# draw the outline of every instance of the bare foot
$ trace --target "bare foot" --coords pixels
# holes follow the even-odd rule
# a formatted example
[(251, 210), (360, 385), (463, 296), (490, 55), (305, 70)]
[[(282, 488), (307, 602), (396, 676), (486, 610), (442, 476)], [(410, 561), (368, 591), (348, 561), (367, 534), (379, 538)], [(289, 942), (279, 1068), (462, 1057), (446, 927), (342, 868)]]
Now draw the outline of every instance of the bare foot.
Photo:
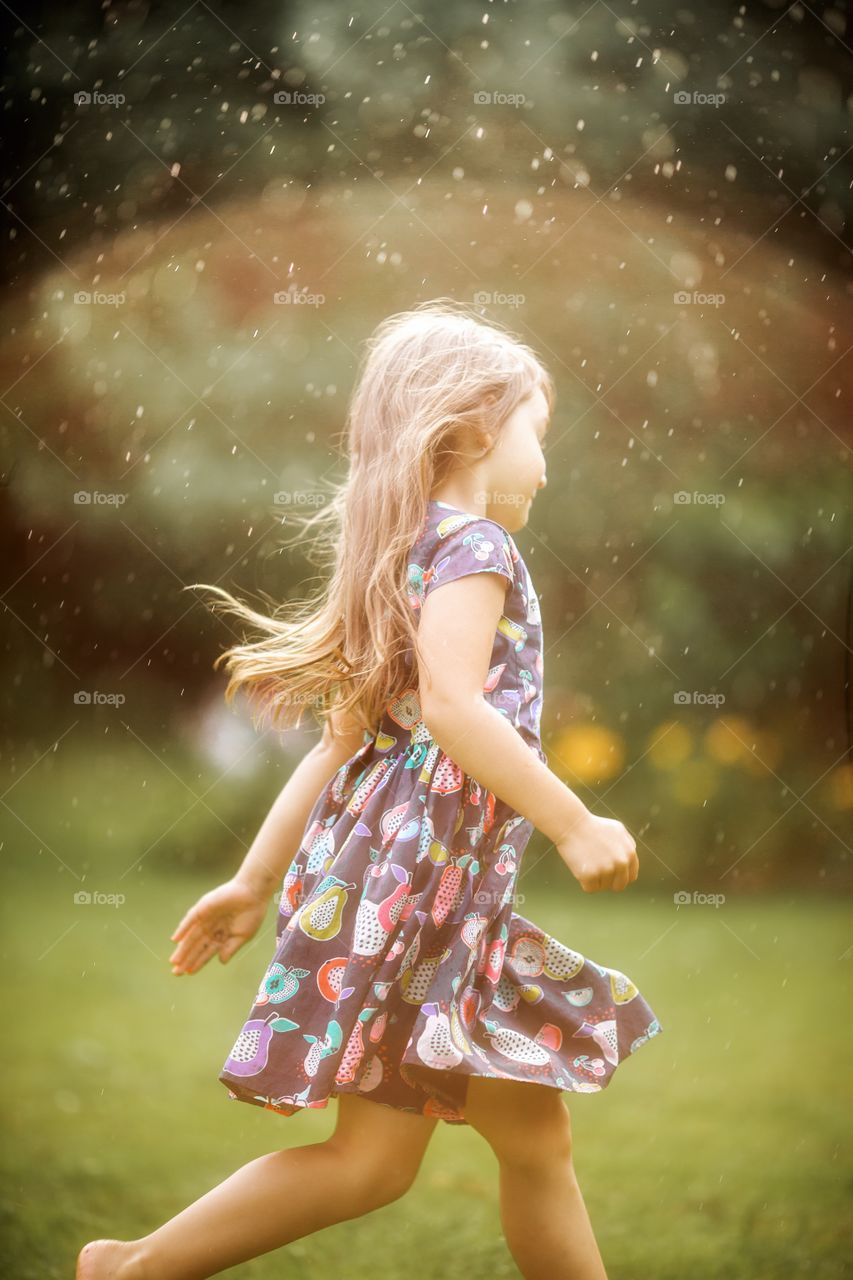
[(143, 1274), (135, 1243), (104, 1239), (99, 1239), (87, 1243), (78, 1254), (75, 1280), (143, 1280)]

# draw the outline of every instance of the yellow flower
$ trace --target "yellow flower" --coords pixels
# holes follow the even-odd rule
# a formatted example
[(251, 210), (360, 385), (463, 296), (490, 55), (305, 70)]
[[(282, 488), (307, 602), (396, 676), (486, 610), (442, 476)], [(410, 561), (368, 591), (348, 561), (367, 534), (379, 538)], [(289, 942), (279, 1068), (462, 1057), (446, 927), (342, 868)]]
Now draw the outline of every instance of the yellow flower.
[(740, 765), (756, 776), (763, 776), (775, 768), (781, 755), (781, 748), (777, 737), (765, 731), (755, 729), (749, 721), (742, 717), (733, 715), (719, 717), (705, 733), (705, 744), (708, 754), (718, 762), (728, 765)]
[(686, 727), (677, 721), (667, 721), (658, 726), (650, 736), (648, 742), (647, 757), (657, 769), (670, 770), (680, 767), (690, 754), (692, 749), (692, 735)]
[(749, 747), (754, 739), (754, 730), (750, 722), (743, 717), (735, 715), (717, 717), (705, 732), (705, 745), (709, 755), (722, 764), (733, 765), (741, 763), (750, 754)]
[(603, 726), (587, 722), (566, 729), (557, 735), (553, 748), (557, 764), (562, 764), (572, 778), (582, 782), (590, 783), (616, 775), (621, 769), (624, 762), (625, 749), (623, 740), (620, 735)]
[(829, 791), (832, 802), (837, 809), (853, 809), (853, 764), (845, 763), (832, 771), (829, 776), (828, 783)]

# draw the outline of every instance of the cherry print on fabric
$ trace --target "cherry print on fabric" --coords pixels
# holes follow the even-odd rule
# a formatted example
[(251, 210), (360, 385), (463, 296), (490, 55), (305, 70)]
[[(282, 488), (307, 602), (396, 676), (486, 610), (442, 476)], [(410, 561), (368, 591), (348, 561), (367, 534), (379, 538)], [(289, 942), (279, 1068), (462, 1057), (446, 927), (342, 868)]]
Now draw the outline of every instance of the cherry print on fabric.
[[(309, 1107), (325, 1107), (334, 1095), (349, 1091), (398, 1109), (463, 1125), (468, 1079), (471, 1075), (537, 1082), (560, 1090), (590, 1093), (605, 1089), (618, 1065), (664, 1028), (634, 983), (622, 972), (589, 959), (513, 910), (517, 880), (533, 824), (462, 771), (436, 743), (424, 724), (414, 682), (389, 700), (379, 725), (319, 795), (281, 887), (274, 951), (245, 1021), (218, 1077), (233, 1098), (289, 1116)], [(429, 592), (472, 572), (501, 574), (506, 592), (483, 694), (544, 761), (540, 732), (544, 672), (540, 609), (530, 574), (510, 534), (499, 524), (430, 500), (422, 530), (409, 556), (407, 599), (416, 619)]]

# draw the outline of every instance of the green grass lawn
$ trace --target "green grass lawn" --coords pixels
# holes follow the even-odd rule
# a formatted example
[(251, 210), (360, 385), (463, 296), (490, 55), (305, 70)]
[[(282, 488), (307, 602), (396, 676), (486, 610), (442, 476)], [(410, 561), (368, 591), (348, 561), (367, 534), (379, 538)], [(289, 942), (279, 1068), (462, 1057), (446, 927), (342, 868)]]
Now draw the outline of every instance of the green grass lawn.
[[(671, 898), (634, 893), (587, 895), (557, 869), (547, 885), (525, 886), (524, 914), (595, 960), (624, 970), (636, 981), (661, 1019), (665, 1032), (624, 1063), (602, 1095), (564, 1095), (573, 1113), (577, 1170), (612, 1280), (782, 1280), (797, 1275), (840, 1280), (853, 1250), (850, 1223), (850, 1089), (849, 910), (844, 900), (794, 898), (731, 899), (722, 907), (673, 907)], [(319, 1141), (333, 1130), (336, 1106), (287, 1118), (230, 1100), (217, 1074), (250, 1005), (274, 942), (273, 909), (258, 937), (225, 968), (215, 961), (193, 977), (175, 978), (168, 969), (169, 935), (186, 907), (214, 880), (153, 870), (128, 889), (124, 906), (72, 907), (75, 881), (44, 866), (35, 872), (13, 861), (6, 878), (5, 973), (14, 1029), (7, 1066), (3, 1275), (22, 1279), (71, 1276), (77, 1249), (93, 1236), (137, 1237), (154, 1228), (248, 1160), (275, 1147)], [(494, 1157), (474, 1130), (439, 1123), (417, 1181), (408, 1196), (356, 1222), (342, 1223), (228, 1272), (245, 1277), (342, 1277), (365, 1280), (412, 1274), (473, 1280), (519, 1275), (501, 1238)]]

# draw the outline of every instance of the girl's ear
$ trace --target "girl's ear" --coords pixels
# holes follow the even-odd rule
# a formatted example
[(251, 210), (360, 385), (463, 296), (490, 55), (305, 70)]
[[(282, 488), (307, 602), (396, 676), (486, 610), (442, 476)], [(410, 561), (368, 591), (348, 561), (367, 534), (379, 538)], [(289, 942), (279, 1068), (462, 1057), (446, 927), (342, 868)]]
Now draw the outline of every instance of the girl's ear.
[(468, 423), (465, 427), (460, 429), (456, 436), (456, 452), (458, 457), (469, 461), (477, 460), (489, 452), (493, 446), (495, 441), (494, 435), (484, 427), (478, 424)]

